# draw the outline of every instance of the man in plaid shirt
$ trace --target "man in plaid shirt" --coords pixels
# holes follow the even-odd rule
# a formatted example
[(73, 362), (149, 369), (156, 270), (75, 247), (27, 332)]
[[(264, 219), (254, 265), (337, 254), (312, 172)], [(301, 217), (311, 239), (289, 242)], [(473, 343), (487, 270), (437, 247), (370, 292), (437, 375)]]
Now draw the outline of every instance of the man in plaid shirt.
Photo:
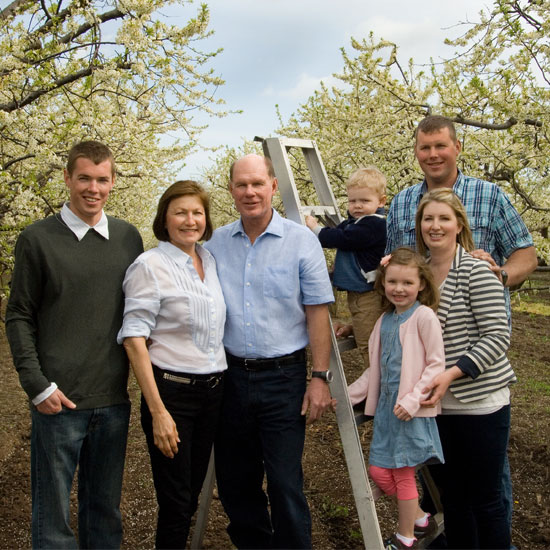
[(415, 155), (425, 176), (424, 181), (408, 188), (397, 194), (391, 203), (387, 219), (387, 237), (386, 254), (399, 246), (416, 247), (415, 220), (417, 207), (424, 193), (439, 188), (451, 188), (464, 204), (477, 250), (472, 255), (490, 263), (493, 270), (506, 289), (507, 306), (509, 311), (509, 294), (506, 288), (523, 282), (537, 266), (537, 258), (532, 238), (525, 224), (507, 196), (496, 184), (462, 174), (457, 167), (457, 160), (462, 144), (457, 140), (454, 125), (450, 119), (440, 116), (428, 116), (419, 123), (416, 132)]

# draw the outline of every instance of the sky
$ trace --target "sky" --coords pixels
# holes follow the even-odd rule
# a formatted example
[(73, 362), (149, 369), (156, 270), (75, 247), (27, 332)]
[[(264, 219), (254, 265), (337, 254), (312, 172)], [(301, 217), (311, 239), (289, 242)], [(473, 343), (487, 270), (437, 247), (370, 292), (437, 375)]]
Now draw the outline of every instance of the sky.
[[(431, 56), (436, 60), (453, 55), (453, 48), (444, 45), (444, 39), (460, 36), (467, 29), (457, 23), (478, 21), (480, 10), (489, 8), (492, 2), (479, 0), (424, 0), (420, 3), (409, 0), (386, 0), (382, 2), (367, 0), (205, 0), (210, 10), (210, 28), (215, 31), (214, 36), (199, 44), (203, 50), (225, 49), (209, 65), (227, 82), (216, 93), (226, 101), (226, 109), (244, 111), (221, 119), (200, 116), (196, 121), (210, 126), (201, 134), (200, 143), (205, 146), (239, 146), (245, 138), (273, 135), (278, 125), (275, 106), (279, 105), (284, 121), (303, 104), (323, 80), (328, 85), (338, 82), (332, 75), (341, 71), (343, 64), (340, 48), (352, 53), (350, 37), (360, 40), (373, 32), (376, 38), (382, 38), (398, 44), (400, 61), (406, 63), (411, 56), (417, 63), (427, 63)], [(201, 168), (209, 165), (215, 153), (199, 152), (187, 158), (181, 177), (199, 179)], [(169, 13), (171, 21), (183, 25), (199, 5), (196, 3)]]

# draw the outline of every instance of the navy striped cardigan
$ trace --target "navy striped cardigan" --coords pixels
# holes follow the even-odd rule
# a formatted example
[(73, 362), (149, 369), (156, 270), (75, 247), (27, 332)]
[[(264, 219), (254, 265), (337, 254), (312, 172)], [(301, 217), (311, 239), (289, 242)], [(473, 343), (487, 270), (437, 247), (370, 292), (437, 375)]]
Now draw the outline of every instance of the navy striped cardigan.
[(485, 398), (491, 393), (516, 381), (516, 377), (506, 356), (510, 341), (510, 335), (502, 285), (486, 262), (474, 258), (458, 244), (455, 256), (441, 293), (438, 315), (443, 331), (446, 360), (446, 369), (456, 365), (467, 375), (452, 382), (450, 388), (452, 394), (464, 404)]

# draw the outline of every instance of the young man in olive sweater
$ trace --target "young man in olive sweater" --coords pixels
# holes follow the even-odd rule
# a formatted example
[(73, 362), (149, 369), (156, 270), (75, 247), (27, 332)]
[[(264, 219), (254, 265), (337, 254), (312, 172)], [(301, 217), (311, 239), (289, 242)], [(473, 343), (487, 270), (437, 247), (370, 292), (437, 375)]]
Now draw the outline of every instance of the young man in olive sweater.
[[(31, 438), (32, 524), (32, 548), (119, 548), (123, 536), (119, 506), (130, 408), (127, 391), (128, 364), (124, 349), (116, 343), (116, 335), (122, 323), (123, 303), (122, 282), (127, 268), (143, 250), (141, 237), (133, 225), (105, 215), (103, 207), (115, 182), (115, 164), (110, 150), (100, 142), (86, 141), (75, 145), (70, 151), (64, 177), (71, 198), (58, 214), (32, 224), (21, 233), (16, 246), (10, 297), (6, 313), (6, 331), (21, 384), (31, 400), (32, 429)], [(78, 544), (69, 523), (69, 496), (77, 465), (79, 469), (78, 499), (79, 503)]]

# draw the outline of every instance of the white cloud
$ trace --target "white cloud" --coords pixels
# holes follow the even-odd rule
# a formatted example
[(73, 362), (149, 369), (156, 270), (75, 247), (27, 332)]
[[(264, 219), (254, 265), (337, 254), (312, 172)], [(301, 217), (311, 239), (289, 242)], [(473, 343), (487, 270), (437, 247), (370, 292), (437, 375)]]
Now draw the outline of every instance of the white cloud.
[(293, 86), (279, 89), (270, 84), (262, 91), (262, 95), (268, 97), (280, 97), (294, 100), (298, 102), (303, 102), (312, 95), (315, 90), (319, 89), (322, 81), (329, 88), (335, 85), (341, 85), (337, 78), (330, 76), (317, 77), (306, 73), (301, 73)]

